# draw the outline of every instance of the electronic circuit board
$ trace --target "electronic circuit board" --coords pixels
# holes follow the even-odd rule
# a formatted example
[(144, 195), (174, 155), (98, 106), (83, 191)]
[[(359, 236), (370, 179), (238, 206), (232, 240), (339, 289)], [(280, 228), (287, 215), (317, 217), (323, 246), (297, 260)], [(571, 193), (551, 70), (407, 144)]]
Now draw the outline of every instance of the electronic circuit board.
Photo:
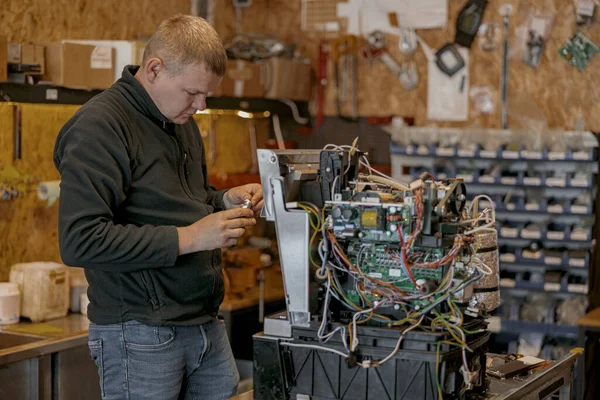
[[(406, 293), (416, 293), (417, 290), (404, 269), (398, 256), (391, 254), (387, 245), (373, 244), (351, 243), (348, 247), (347, 252), (351, 262), (355, 265), (367, 276), (384, 282), (391, 283), (400, 290)], [(410, 270), (413, 275), (415, 280), (436, 281), (440, 281), (444, 275), (444, 266), (436, 268), (421, 268), (415, 267)], [(443, 249), (426, 249), (428, 261), (436, 261), (442, 258), (444, 254)]]
[(334, 234), (341, 239), (359, 239), (363, 242), (386, 242), (397, 243), (401, 240), (398, 235), (398, 230), (401, 229), (405, 235), (410, 232), (411, 219), (411, 207), (405, 204), (389, 203), (336, 202), (332, 202), (333, 206), (331, 213)]
[(572, 65), (576, 67), (582, 72), (588, 64), (600, 50), (600, 48), (588, 38), (580, 32), (578, 30), (573, 37), (565, 42), (565, 43), (559, 50), (559, 54)]

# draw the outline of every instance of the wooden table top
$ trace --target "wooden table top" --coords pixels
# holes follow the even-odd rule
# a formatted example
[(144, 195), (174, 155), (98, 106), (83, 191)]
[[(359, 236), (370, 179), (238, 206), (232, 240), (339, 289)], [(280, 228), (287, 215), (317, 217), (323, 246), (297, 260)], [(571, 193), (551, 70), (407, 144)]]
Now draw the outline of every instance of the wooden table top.
[(253, 390), (246, 392), (234, 397), (229, 399), (230, 400), (253, 400)]
[(585, 315), (578, 320), (578, 325), (582, 326), (599, 327), (600, 329), (600, 308), (596, 308)]

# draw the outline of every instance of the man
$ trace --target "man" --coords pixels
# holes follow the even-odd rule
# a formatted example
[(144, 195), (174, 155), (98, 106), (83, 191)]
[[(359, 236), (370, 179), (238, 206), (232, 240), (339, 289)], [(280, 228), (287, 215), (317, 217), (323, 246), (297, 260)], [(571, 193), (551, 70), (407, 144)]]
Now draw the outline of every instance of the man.
[[(226, 69), (226, 53), (216, 32), (202, 18), (179, 15), (164, 21), (147, 44), (142, 66), (126, 66), (119, 81), (84, 105), (62, 128), (55, 144), (54, 162), (61, 174), (61, 198), (59, 210), (59, 237), (61, 256), (66, 264), (84, 268), (89, 284), (89, 348), (98, 368), (103, 399), (225, 399), (234, 395), (239, 378), (224, 326), (215, 318), (224, 293), (220, 248), (234, 245), (262, 207), (262, 189), (257, 183), (218, 192), (209, 185), (204, 150), (197, 125), (191, 117), (199, 110), (205, 109), (206, 94), (216, 89)], [(246, 198), (253, 202), (250, 210), (241, 207)]]

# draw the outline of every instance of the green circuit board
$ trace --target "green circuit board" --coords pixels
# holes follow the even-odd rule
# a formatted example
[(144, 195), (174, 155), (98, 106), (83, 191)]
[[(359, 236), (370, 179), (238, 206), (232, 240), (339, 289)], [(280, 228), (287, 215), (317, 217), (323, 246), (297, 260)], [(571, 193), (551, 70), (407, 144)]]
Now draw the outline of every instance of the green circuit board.
[(378, 204), (361, 204), (359, 205), (343, 203), (337, 203), (332, 209), (331, 214), (333, 225), (333, 230), (336, 236), (346, 239), (359, 239), (363, 242), (372, 242), (395, 243), (399, 242), (398, 230), (402, 229), (405, 235), (410, 234), (411, 220), (411, 207), (401, 204), (390, 205)]
[(600, 50), (600, 48), (588, 38), (579, 31), (577, 31), (573, 37), (565, 42), (565, 43), (559, 50), (559, 54), (570, 64), (576, 67), (582, 72), (588, 64)]
[[(348, 248), (348, 254), (350, 261), (357, 265), (366, 276), (385, 282), (392, 283), (402, 291), (406, 293), (416, 293), (417, 289), (404, 271), (399, 261), (386, 252), (386, 245), (365, 245), (361, 243), (351, 243)], [(413, 267), (411, 270), (415, 280), (424, 279), (427, 281), (441, 281), (444, 276), (445, 268), (441, 266), (437, 268), (423, 268)], [(440, 248), (427, 249), (427, 261), (436, 261), (440, 259), (444, 256), (444, 250)], [(414, 250), (419, 251), (418, 247)]]

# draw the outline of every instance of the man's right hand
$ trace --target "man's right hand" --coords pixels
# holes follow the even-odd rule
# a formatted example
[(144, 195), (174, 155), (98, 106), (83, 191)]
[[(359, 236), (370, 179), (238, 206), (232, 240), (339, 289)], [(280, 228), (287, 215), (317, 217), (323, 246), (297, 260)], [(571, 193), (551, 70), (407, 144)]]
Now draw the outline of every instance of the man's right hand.
[(201, 219), (190, 226), (177, 228), (179, 239), (179, 255), (201, 251), (212, 250), (235, 245), (237, 241), (245, 232), (245, 228), (256, 224), (253, 211), (249, 209), (239, 208), (213, 213)]

